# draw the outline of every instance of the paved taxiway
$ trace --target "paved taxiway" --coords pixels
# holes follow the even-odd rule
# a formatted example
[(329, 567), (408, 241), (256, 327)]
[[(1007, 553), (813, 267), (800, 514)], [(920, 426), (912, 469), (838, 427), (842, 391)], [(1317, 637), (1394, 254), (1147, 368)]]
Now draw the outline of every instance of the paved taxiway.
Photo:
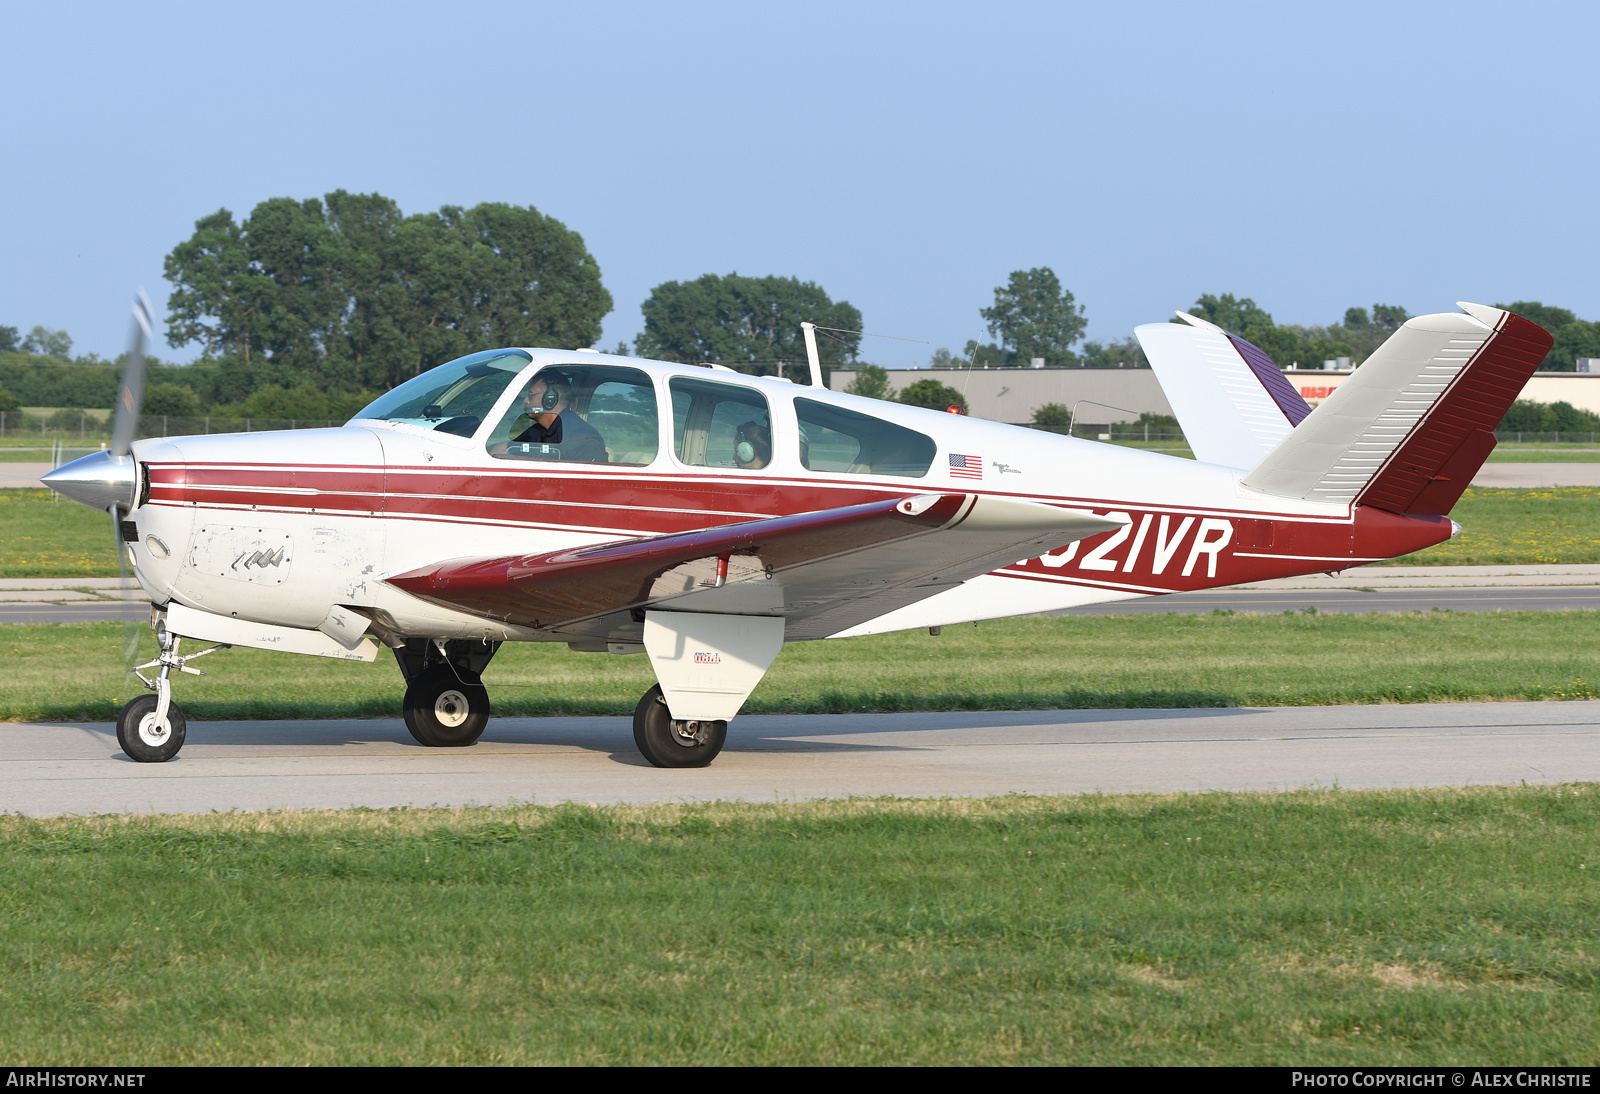
[(162, 765), (137, 765), (121, 755), (109, 725), (0, 725), (0, 802), (5, 810), (30, 815), (561, 802), (768, 801), (850, 796), (960, 796), (1138, 791), (1275, 790), (1305, 787), (1375, 788), (1600, 780), (1600, 701), (1194, 710), (1047, 711), (816, 716), (745, 716), (734, 721), (725, 753), (706, 770), (663, 771), (648, 767), (632, 746), (630, 718), (501, 719), (469, 750), (426, 749), (412, 744), (399, 720), (363, 720), (196, 723), (178, 760)]

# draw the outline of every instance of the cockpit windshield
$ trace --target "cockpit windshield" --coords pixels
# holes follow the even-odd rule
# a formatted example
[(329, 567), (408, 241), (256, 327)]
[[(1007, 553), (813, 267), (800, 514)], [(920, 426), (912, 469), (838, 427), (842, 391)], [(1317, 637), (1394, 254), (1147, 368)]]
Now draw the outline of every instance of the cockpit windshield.
[(504, 390), (531, 361), (531, 355), (523, 351), (502, 349), (473, 354), (434, 368), (385, 393), (355, 416), (359, 419), (372, 419), (399, 422), (462, 436), (472, 436)]

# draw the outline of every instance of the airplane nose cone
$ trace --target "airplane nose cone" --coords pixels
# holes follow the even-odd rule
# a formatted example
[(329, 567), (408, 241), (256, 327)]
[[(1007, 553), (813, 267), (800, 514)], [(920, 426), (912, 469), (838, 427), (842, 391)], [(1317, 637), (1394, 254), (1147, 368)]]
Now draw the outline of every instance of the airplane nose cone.
[(128, 512), (133, 508), (136, 477), (135, 462), (131, 456), (115, 457), (108, 452), (102, 451), (69, 462), (41, 477), (41, 482), (53, 490), (83, 504), (104, 511), (115, 505)]

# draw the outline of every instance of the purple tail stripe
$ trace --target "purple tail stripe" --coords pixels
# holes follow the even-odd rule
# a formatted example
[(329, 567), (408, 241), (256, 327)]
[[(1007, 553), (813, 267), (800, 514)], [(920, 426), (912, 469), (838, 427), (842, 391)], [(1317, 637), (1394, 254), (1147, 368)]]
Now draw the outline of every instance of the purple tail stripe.
[(1297, 426), (1311, 411), (1311, 407), (1292, 386), (1269, 356), (1250, 343), (1229, 333), (1228, 338), (1292, 426)]

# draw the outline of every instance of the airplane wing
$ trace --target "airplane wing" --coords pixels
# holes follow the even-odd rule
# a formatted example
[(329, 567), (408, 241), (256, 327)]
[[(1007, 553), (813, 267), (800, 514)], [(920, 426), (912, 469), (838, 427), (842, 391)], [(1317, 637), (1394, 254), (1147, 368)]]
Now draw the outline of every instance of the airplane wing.
[(1036, 503), (981, 495), (952, 493), (921, 495), (528, 556), (456, 559), (387, 578), (388, 583), (425, 600), (486, 618), (548, 631), (592, 633), (584, 624), (614, 613), (643, 608), (787, 617), (787, 640), (825, 637), (1047, 549), (1121, 527), (1126, 521)]
[(1193, 315), (1178, 313), (1184, 324), (1163, 323), (1141, 325), (1134, 331), (1198, 461), (1244, 470), (1254, 467), (1312, 411), (1271, 359), (1257, 347)]

